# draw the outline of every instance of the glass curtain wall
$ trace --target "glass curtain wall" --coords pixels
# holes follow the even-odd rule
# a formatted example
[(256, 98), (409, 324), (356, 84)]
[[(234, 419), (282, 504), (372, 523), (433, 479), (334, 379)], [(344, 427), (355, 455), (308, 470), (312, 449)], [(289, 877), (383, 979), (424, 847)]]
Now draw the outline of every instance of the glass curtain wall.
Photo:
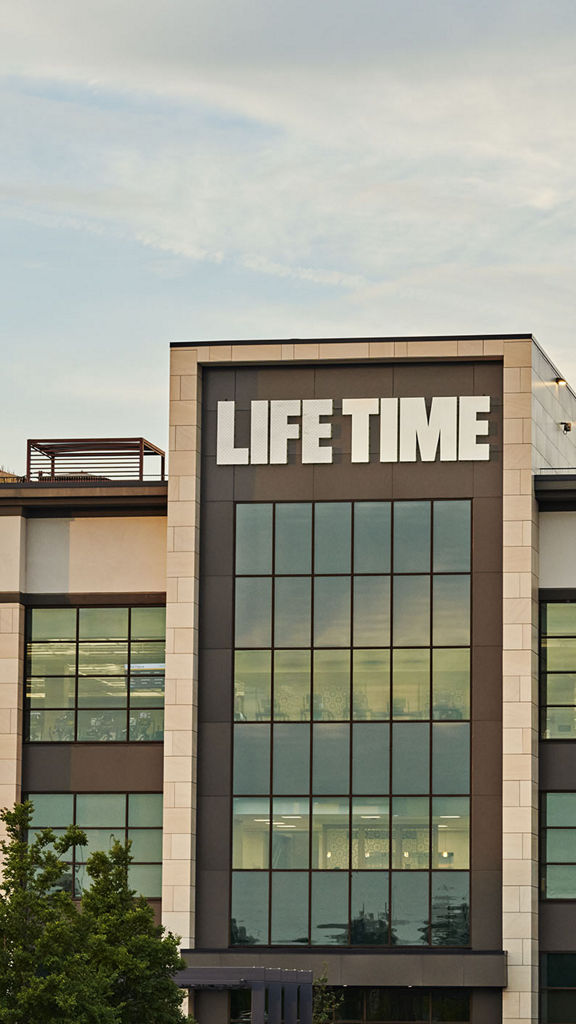
[[(402, 1024), (409, 1021), (415, 1024), (434, 1024), (447, 1021), (467, 1024), (470, 1020), (470, 992), (465, 989), (449, 989), (369, 988), (347, 987), (333, 990), (341, 1000), (333, 1020), (339, 1024)], [(250, 1019), (250, 992), (246, 990), (231, 993), (231, 1024), (243, 1024)]]
[(543, 739), (576, 740), (576, 601), (559, 602), (545, 602), (541, 603), (540, 620), (541, 689), (542, 724)]

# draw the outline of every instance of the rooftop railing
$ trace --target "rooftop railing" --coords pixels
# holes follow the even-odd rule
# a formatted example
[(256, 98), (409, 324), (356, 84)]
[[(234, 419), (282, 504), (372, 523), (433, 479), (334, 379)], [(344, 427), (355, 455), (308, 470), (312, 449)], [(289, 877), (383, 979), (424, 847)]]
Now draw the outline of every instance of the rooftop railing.
[(82, 438), (68, 439), (27, 440), (26, 475), (21, 477), (10, 474), (0, 477), (0, 484), (33, 483), (66, 485), (67, 483), (93, 485), (125, 481), (151, 482), (165, 480), (165, 452), (143, 438)]

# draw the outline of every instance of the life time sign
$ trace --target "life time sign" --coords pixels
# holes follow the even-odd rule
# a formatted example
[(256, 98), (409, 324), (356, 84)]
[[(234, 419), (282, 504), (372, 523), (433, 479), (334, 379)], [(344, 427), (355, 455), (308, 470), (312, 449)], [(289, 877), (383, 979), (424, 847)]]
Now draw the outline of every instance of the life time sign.
[(370, 461), (370, 443), (371, 423), (378, 421), (379, 459), (381, 463), (414, 462), (419, 458), (422, 462), (487, 461), (490, 455), (489, 443), (485, 440), (489, 427), (488, 419), (481, 418), (491, 411), (490, 396), (432, 397), (428, 402), (423, 397), (387, 398), (345, 398), (337, 403), (332, 399), (253, 400), (250, 404), (250, 446), (237, 446), (236, 441), (236, 410), (234, 401), (219, 401), (217, 407), (217, 465), (263, 465), (288, 463), (289, 443), (300, 438), (301, 461), (305, 464), (332, 464), (337, 443), (332, 441), (332, 427), (336, 403), (339, 413), (351, 420), (351, 463), (366, 463)]

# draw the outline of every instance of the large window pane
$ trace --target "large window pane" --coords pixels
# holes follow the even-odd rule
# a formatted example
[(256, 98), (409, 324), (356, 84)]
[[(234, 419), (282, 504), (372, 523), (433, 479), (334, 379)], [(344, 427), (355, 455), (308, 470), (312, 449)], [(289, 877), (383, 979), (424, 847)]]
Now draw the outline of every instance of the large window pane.
[(351, 503), (336, 503), (315, 503), (315, 531), (314, 535), (315, 551), (315, 573), (349, 573), (351, 568)]
[(355, 646), (367, 646), (378, 647), (387, 646), (390, 641), (390, 576), (365, 576), (354, 578), (354, 611), (353, 642)]
[(390, 541), (391, 515), (390, 502), (356, 502), (354, 508), (354, 573), (390, 573)]
[(566, 954), (542, 954), (542, 984), (547, 987), (556, 987), (558, 988), (571, 987), (576, 989), (576, 955), (571, 953)]
[(130, 663), (131, 673), (139, 673), (148, 674), (158, 672), (163, 672), (165, 667), (165, 642), (145, 641), (133, 641), (131, 645), (130, 656)]
[(389, 725), (385, 723), (371, 723), (354, 723), (353, 728), (353, 754), (352, 777), (352, 792), (360, 794), (379, 794), (389, 792)]
[(567, 708), (552, 707), (546, 709), (544, 719), (544, 739), (576, 739), (576, 708), (571, 707)]
[(352, 874), (350, 937), (351, 944), (368, 945), (387, 945), (389, 940), (389, 879), (388, 872), (356, 872)]
[(314, 800), (312, 806), (312, 867), (324, 870), (342, 870), (348, 868), (349, 858), (349, 807), (348, 800), (326, 798), (322, 800)]
[(27, 671), (30, 676), (56, 676), (73, 675), (76, 670), (76, 644), (62, 643), (35, 643), (27, 645), (27, 656), (28, 660)]
[(322, 723), (313, 726), (313, 758), (312, 791), (319, 794), (330, 793), (337, 794), (349, 792), (349, 735), (350, 731), (348, 725)]
[(275, 724), (274, 729), (273, 760), (273, 793), (278, 794), (291, 794), (308, 793), (310, 789), (310, 726), (301, 724)]
[(36, 608), (31, 610), (29, 614), (30, 630), (30, 638), (35, 641), (48, 640), (74, 640), (76, 636), (76, 609), (70, 608)]
[(270, 574), (272, 570), (272, 505), (266, 504), (250, 503), (252, 504), (237, 504), (236, 509), (236, 573), (249, 575), (262, 574)]
[(67, 708), (74, 707), (75, 701), (75, 677), (38, 677), (27, 679), (27, 697), (32, 708), (40, 710), (47, 708)]
[[(88, 828), (85, 829), (87, 841), (86, 846), (80, 846), (76, 848), (75, 855), (76, 863), (85, 864), (90, 856), (94, 853), (100, 851), (106, 851), (110, 850), (115, 842), (119, 842), (123, 844), (125, 841), (125, 831), (123, 827), (119, 827), (115, 829), (107, 828), (98, 829)], [(84, 884), (88, 881), (88, 876), (85, 877)]]
[(544, 637), (542, 640), (542, 653), (545, 666), (548, 671), (555, 672), (567, 671), (572, 672), (576, 671), (576, 637), (564, 638), (558, 638)]
[(543, 1024), (571, 1024), (576, 1018), (576, 991), (551, 991), (543, 994), (543, 1006), (545, 1007), (542, 1019)]
[(448, 723), (433, 725), (432, 730), (432, 750), (433, 754), (432, 777), (433, 793), (468, 793), (470, 786), (470, 745), (469, 740), (470, 730), (467, 724)]
[(433, 945), (446, 946), (468, 946), (470, 941), (469, 922), (469, 876), (467, 872), (460, 872), (452, 874), (432, 872), (432, 905), (431, 940)]
[(432, 1023), (451, 1021), (461, 1023), (470, 1021), (470, 995), (469, 991), (458, 989), (433, 989), (431, 993), (432, 1015)]
[(576, 899), (576, 864), (568, 865), (548, 865), (546, 869), (546, 899)]
[(576, 861), (576, 829), (564, 828), (557, 829), (549, 828), (546, 832), (546, 861), (551, 862), (570, 863)]
[(470, 537), (471, 507), (469, 501), (451, 501), (434, 501), (433, 566), (433, 572), (466, 572), (470, 570), (470, 550), (471, 546)]
[(274, 638), (275, 645), (281, 647), (306, 647), (310, 645), (311, 627), (311, 578), (292, 577), (275, 579)]
[(274, 655), (274, 719), (279, 720), (304, 721), (310, 718), (310, 651), (292, 651), (276, 651)]
[(355, 719), (380, 719), (389, 717), (390, 665), (390, 650), (354, 650), (352, 654), (353, 662), (353, 715)]
[(271, 943), (288, 945), (308, 943), (308, 913), (309, 891), (309, 877), (307, 872), (289, 872), (277, 871), (272, 874), (271, 913)]
[(420, 797), (395, 797), (392, 801), (392, 867), (401, 870), (420, 870), (429, 868), (429, 797)]
[(393, 717), (399, 719), (425, 719), (429, 717), (430, 711), (430, 650), (418, 649), (401, 649), (394, 652), (393, 657)]
[(438, 645), (465, 645), (470, 643), (470, 576), (438, 576), (433, 579), (433, 644)]
[(122, 794), (109, 794), (99, 793), (97, 794), (78, 794), (76, 798), (76, 824), (80, 827), (109, 827), (124, 828), (126, 823), (126, 796)]
[(81, 742), (127, 742), (127, 715), (125, 710), (103, 710), (79, 710), (77, 714), (77, 739)]
[(74, 823), (74, 798), (72, 794), (51, 794), (29, 793), (28, 798), (34, 805), (32, 824), (37, 828), (65, 828)]
[(324, 650), (314, 652), (314, 718), (320, 720), (333, 720), (350, 719), (350, 651)]
[(352, 868), (369, 871), (387, 869), (389, 865), (389, 802), (388, 798), (370, 799), (355, 797), (352, 801)]
[(415, 723), (405, 724), (393, 724), (392, 731), (393, 742), (392, 749), (393, 753), (392, 764), (392, 791), (399, 794), (416, 794), (429, 791), (429, 725)]
[(239, 869), (268, 869), (269, 857), (270, 811), (270, 799), (255, 799), (241, 798), (233, 800), (233, 867)]
[(271, 639), (271, 579), (239, 578), (236, 582), (235, 611), (235, 642), (237, 647), (256, 648), (269, 647)]
[(402, 501), (394, 503), (394, 560), (393, 564), (395, 573), (414, 573), (430, 571), (430, 547), (431, 519), (429, 502), (407, 501)]
[(312, 537), (311, 531), (312, 515), (312, 505), (307, 503), (280, 503), (276, 505), (275, 520), (275, 574), (307, 574), (311, 573)]
[(429, 896), (429, 877), (427, 872), (417, 873), (408, 875), (401, 872), (392, 872), (392, 941), (399, 945), (424, 945), (428, 944)]
[(270, 789), (270, 727), (266, 725), (257, 725), (237, 724), (234, 728), (234, 792), (238, 794), (267, 794)]
[(31, 710), (29, 717), (28, 739), (32, 742), (74, 742), (74, 711), (44, 710)]
[(129, 826), (162, 826), (163, 794), (145, 793), (143, 794), (129, 794), (128, 803), (128, 822)]
[(312, 873), (311, 941), (313, 945), (342, 945), (348, 942), (348, 874), (339, 873), (329, 874), (323, 873)]
[(470, 715), (470, 649), (438, 649), (433, 651), (432, 658), (433, 716), (437, 719), (468, 719)]
[(231, 945), (257, 945), (268, 944), (268, 894), (269, 876), (267, 872), (254, 871), (256, 872), (232, 872)]
[(78, 679), (78, 707), (103, 708), (125, 707), (127, 703), (127, 679), (118, 675), (118, 677), (90, 677)]
[(566, 793), (550, 793), (546, 794), (546, 824), (549, 826), (571, 826), (576, 827), (576, 792), (568, 792)]
[(99, 643), (81, 642), (79, 646), (78, 661), (78, 670), (80, 675), (101, 675), (105, 676), (118, 675), (126, 675), (128, 670), (128, 644), (123, 642), (113, 643)]
[(547, 635), (552, 636), (576, 636), (576, 602), (571, 601), (567, 602), (547, 602), (542, 605), (542, 632)]
[(273, 802), (272, 829), (272, 869), (306, 869), (309, 865), (309, 798), (298, 799), (275, 798)]
[(100, 640), (119, 640), (128, 638), (128, 608), (79, 608), (79, 640), (95, 639)]
[(164, 640), (166, 632), (166, 611), (165, 607), (137, 607), (131, 609), (131, 634), (132, 640), (142, 640), (146, 639), (159, 640)]
[(244, 720), (255, 721), (270, 719), (271, 709), (271, 655), (269, 651), (236, 651), (235, 656), (235, 678), (234, 685), (235, 707), (235, 719), (240, 721)]
[(316, 577), (314, 583), (314, 644), (319, 647), (350, 647), (350, 577)]
[(430, 576), (407, 576), (405, 577), (396, 577), (393, 582), (394, 607), (393, 614), (393, 641), (396, 646), (417, 646), (428, 645), (430, 641)]
[(160, 864), (156, 865), (151, 865), (130, 864), (128, 871), (128, 883), (130, 887), (136, 890), (137, 894), (140, 894), (150, 899), (161, 897), (162, 891), (162, 868)]
[(129, 740), (136, 742), (158, 742), (163, 740), (164, 713), (163, 709), (142, 709), (132, 708), (130, 712), (129, 721)]
[(551, 705), (567, 705), (576, 706), (576, 673), (564, 673), (558, 674), (550, 673), (545, 677), (546, 683), (546, 702)]
[(469, 799), (465, 798), (435, 797), (432, 802), (433, 867), (440, 869), (469, 870), (469, 844), (470, 822)]
[(136, 862), (162, 862), (162, 833), (161, 829), (131, 829), (128, 833), (128, 839), (132, 842), (131, 852)]

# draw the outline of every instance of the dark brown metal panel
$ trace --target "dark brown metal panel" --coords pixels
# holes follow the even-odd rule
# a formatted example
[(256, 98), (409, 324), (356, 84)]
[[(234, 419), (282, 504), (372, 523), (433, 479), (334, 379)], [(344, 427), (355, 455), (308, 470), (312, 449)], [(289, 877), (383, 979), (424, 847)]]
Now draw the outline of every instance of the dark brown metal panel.
[(47, 594), (27, 593), (20, 595), (20, 600), (26, 607), (86, 607), (90, 606), (111, 607), (159, 605), (164, 605), (166, 601), (166, 592), (160, 592), (100, 593), (88, 592), (84, 593)]
[(161, 792), (163, 787), (163, 745), (140, 743), (99, 744), (79, 743), (74, 744), (28, 743), (23, 746), (23, 791), (45, 792)]
[(539, 937), (541, 953), (548, 952), (558, 952), (573, 951), (576, 946), (576, 901), (541, 902), (539, 909)]
[(540, 741), (539, 750), (539, 764), (540, 788), (542, 792), (558, 790), (563, 791), (576, 791), (576, 743), (570, 740), (562, 741)]
[(471, 1024), (501, 1024), (502, 1020), (502, 994), (500, 990), (482, 989), (477, 989), (472, 993), (471, 1008)]

